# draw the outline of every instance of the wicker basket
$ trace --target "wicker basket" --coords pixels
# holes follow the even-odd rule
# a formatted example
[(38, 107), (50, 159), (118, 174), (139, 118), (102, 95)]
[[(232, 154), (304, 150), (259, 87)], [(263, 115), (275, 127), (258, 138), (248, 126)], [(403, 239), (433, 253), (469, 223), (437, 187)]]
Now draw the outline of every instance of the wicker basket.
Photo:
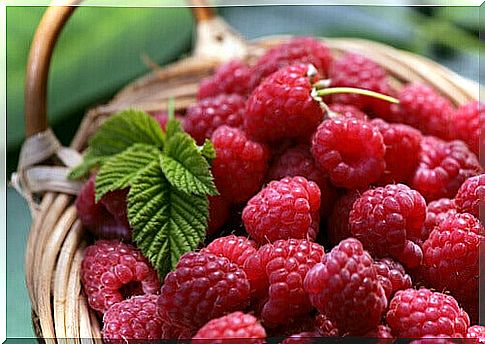
[[(198, 82), (212, 71), (222, 60), (237, 57), (251, 60), (261, 54), (265, 49), (288, 39), (288, 37), (268, 37), (247, 43), (209, 10), (203, 7), (193, 8), (198, 23), (197, 30), (198, 39), (192, 56), (179, 61), (162, 69), (155, 66), (153, 72), (135, 81), (124, 88), (107, 104), (92, 109), (88, 111), (69, 148), (61, 147), (48, 127), (46, 104), (47, 77), (52, 52), (57, 38), (65, 23), (75, 8), (72, 0), (64, 6), (49, 7), (38, 28), (32, 44), (27, 70), (25, 97), (26, 141), (22, 149), (18, 171), (12, 181), (27, 199), (31, 208), (33, 220), (26, 251), (26, 281), (32, 305), (32, 317), (37, 337), (54, 342), (61, 338), (85, 338), (96, 341), (100, 340), (100, 324), (96, 314), (89, 309), (80, 285), (80, 265), (86, 243), (82, 226), (77, 218), (73, 200), (81, 185), (66, 180), (65, 176), (69, 167), (78, 163), (88, 139), (106, 117), (129, 106), (149, 111), (164, 108), (173, 96), (177, 109), (183, 109), (195, 100)], [(480, 86), (459, 76), (438, 64), (425, 58), (378, 43), (359, 39), (340, 38), (336, 39), (324, 39), (336, 55), (346, 51), (355, 51), (367, 56), (385, 68), (391, 77), (393, 86), (398, 89), (405, 83), (415, 81), (423, 82), (435, 88), (457, 105), (479, 98)]]

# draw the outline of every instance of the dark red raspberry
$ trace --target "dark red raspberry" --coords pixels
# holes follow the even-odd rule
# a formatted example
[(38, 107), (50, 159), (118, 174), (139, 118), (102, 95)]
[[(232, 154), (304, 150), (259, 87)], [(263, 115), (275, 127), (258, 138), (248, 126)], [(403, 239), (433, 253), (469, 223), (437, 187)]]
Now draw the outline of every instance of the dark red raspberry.
[(251, 86), (254, 88), (265, 78), (285, 66), (299, 62), (314, 65), (322, 76), (326, 77), (332, 60), (331, 52), (327, 45), (321, 41), (315, 39), (311, 37), (296, 37), (285, 43), (279, 45), (270, 49), (261, 57), (260, 57), (251, 71)]
[[(224, 343), (222, 342), (241, 344), (245, 343), (254, 344), (263, 344), (266, 337), (265, 329), (253, 315), (240, 312), (234, 312), (225, 316), (211, 320), (201, 328), (198, 331), (193, 338), (193, 343)], [(216, 341), (208, 341), (211, 339)]]
[(475, 101), (459, 107), (454, 114), (452, 121), (451, 120), (448, 136), (449, 139), (457, 139), (462, 140), (467, 144), (471, 151), (475, 153), (478, 157), (481, 146), (484, 147), (484, 138), (481, 139), (481, 133), (485, 131), (485, 104)]
[(337, 118), (323, 121), (317, 130), (313, 138), (312, 147), (312, 153), (318, 166), (322, 169), (323, 172), (328, 174), (333, 184), (339, 187), (344, 187), (350, 189), (361, 188), (377, 181), (385, 169), (385, 148), (383, 138), (378, 129), (366, 122), (350, 118)]
[(216, 70), (214, 74), (202, 80), (200, 84), (197, 97), (200, 99), (216, 96), (222, 94), (237, 94), (245, 96), (249, 93), (249, 84), (251, 76), (251, 70), (243, 61), (237, 60), (233, 60), (219, 66)]
[[(311, 65), (305, 64), (297, 64), (282, 68), (264, 80), (252, 93), (247, 102), (247, 112), (244, 118), (244, 128), (249, 135), (259, 141), (275, 141), (287, 138), (308, 138), (314, 131), (323, 118), (323, 112), (319, 105), (311, 96), (312, 83), (308, 74)], [(318, 75), (313, 78), (313, 82), (318, 80)]]
[(161, 286), (156, 273), (147, 260), (138, 249), (128, 244), (125, 244), (116, 240), (98, 240), (92, 245), (86, 248), (81, 267), (81, 280), (85, 294), (86, 293), (90, 307), (100, 313), (104, 313), (113, 305), (135, 295), (148, 294), (157, 294)]
[(333, 103), (334, 104), (329, 104), (328, 108), (329, 107), (331, 111), (337, 114), (346, 118), (354, 118), (360, 120), (364, 120), (364, 121), (369, 119), (367, 115), (362, 111), (358, 108), (354, 106), (349, 104)]
[[(394, 337), (392, 336), (391, 329), (386, 325), (378, 325), (376, 328), (368, 332), (364, 335), (364, 337), (377, 338), (389, 339)], [(386, 341), (382, 341), (382, 343), (386, 343)]]
[(476, 317), (474, 305), (478, 305), (478, 294), (479, 274), (480, 244), (485, 243), (485, 231), (479, 220), (470, 214), (465, 213), (461, 214), (448, 214), (444, 220), (431, 232), (429, 238), (423, 243), (424, 264), (428, 271), (427, 277), (429, 285), (436, 289), (449, 291), (469, 313), (471, 317)]
[(216, 153), (216, 158), (212, 163), (212, 172), (218, 189), (221, 195), (233, 203), (237, 203), (246, 201), (258, 191), (262, 185), (267, 168), (267, 162), (269, 153), (266, 146), (250, 140), (242, 130), (225, 126), (221, 126), (212, 134), (212, 140)]
[(406, 272), (403, 266), (399, 263), (390, 258), (383, 258), (379, 260), (376, 260), (374, 264), (379, 280), (381, 284), (384, 289), (386, 296), (389, 301), (395, 293), (399, 290), (407, 289), (412, 287), (412, 281), (410, 276)]
[[(157, 122), (159, 123), (161, 128), (165, 131), (166, 129), (166, 125), (169, 119), (168, 112), (163, 110), (161, 111), (153, 112), (152, 115)], [(175, 113), (175, 118), (183, 124), (184, 120), (184, 117), (177, 113)]]
[(209, 139), (218, 127), (225, 125), (235, 128), (241, 127), (243, 123), (243, 117), (245, 113), (246, 101), (244, 97), (236, 94), (227, 95), (223, 94), (217, 96), (200, 100), (196, 103), (188, 107), (184, 121), (184, 130), (192, 136), (199, 145), (203, 143), (205, 139)]
[(203, 250), (219, 256), (225, 257), (235, 264), (242, 268), (246, 259), (251, 255), (256, 253), (257, 249), (257, 246), (255, 242), (245, 237), (232, 235), (222, 237), (218, 238), (213, 241), (208, 245)]
[(420, 338), (424, 336), (432, 336), (445, 335), (449, 337), (465, 337), (469, 324), (468, 314), (461, 309), (455, 299), (451, 296), (437, 292), (433, 292), (425, 288), (417, 290), (413, 289), (401, 290), (396, 293), (391, 302), (386, 316), (386, 320), (391, 329), (393, 334), (397, 337), (416, 338)]
[(308, 272), (304, 281), (304, 287), (310, 298), (311, 302), (321, 313), (325, 314), (335, 322), (341, 335), (348, 333), (352, 335), (361, 335), (375, 328), (378, 324), (387, 305), (387, 301), (384, 290), (379, 282), (372, 258), (367, 251), (363, 250), (362, 244), (354, 238), (345, 239), (329, 253), (324, 256), (321, 263), (317, 264)]
[(251, 276), (250, 268), (260, 266), (260, 272), (264, 274), (259, 278), (266, 278), (266, 282), (269, 287), (268, 289), (267, 300), (262, 308), (261, 316), (266, 327), (275, 327), (279, 325), (290, 323), (297, 320), (311, 311), (312, 307), (307, 295), (303, 289), (303, 281), (308, 271), (317, 263), (321, 260), (324, 255), (324, 248), (318, 244), (306, 240), (290, 239), (288, 240), (278, 240), (273, 243), (267, 244), (261, 247), (256, 254), (249, 257), (245, 263), (245, 269)]
[[(392, 95), (393, 92), (389, 85), (386, 71), (380, 66), (371, 60), (359, 54), (353, 53), (348, 53), (333, 63), (330, 74), (331, 87), (351, 87), (369, 90), (388, 95)], [(390, 110), (390, 103), (367, 96), (348, 93), (331, 95), (331, 102), (336, 103), (350, 104), (364, 111), (378, 115), (380, 117), (385, 117)]]
[(474, 340), (469, 343), (472, 344), (476, 344), (485, 343), (485, 326), (475, 325), (470, 327), (469, 326), (466, 337), (468, 339), (472, 339)]
[(445, 142), (435, 137), (427, 136), (422, 139), (418, 166), (412, 182), (412, 187), (417, 190), (425, 197), (428, 202), (441, 198), (453, 198), (465, 180), (480, 173), (481, 167), (477, 158), (467, 147), (462, 141), (457, 141)]
[(104, 343), (120, 343), (129, 340), (153, 340), (162, 338), (162, 321), (157, 314), (157, 295), (145, 295), (141, 296), (136, 296), (118, 303), (109, 308), (104, 315), (103, 320), (103, 326), (102, 335)]
[(398, 122), (410, 125), (419, 130), (424, 134), (429, 135), (433, 135), (445, 139), (448, 137), (448, 130), (454, 110), (450, 101), (440, 95), (430, 87), (422, 84), (414, 83), (405, 86), (399, 93), (398, 98), (401, 103), (392, 105), (392, 122)]
[(78, 216), (84, 226), (97, 236), (108, 239), (120, 239), (131, 240), (131, 230), (127, 218), (126, 197), (129, 190), (118, 190), (110, 192), (104, 195), (98, 203), (95, 203), (95, 175), (92, 175), (84, 185), (76, 199), (75, 204)]
[(414, 175), (418, 164), (420, 144), (422, 137), (421, 133), (417, 130), (409, 126), (401, 124), (390, 124), (381, 119), (374, 119), (370, 123), (378, 128), (383, 137), (386, 148), (385, 158), (386, 168), (379, 181), (383, 185), (391, 183), (404, 182), (410, 181)]
[(456, 207), (458, 212), (466, 212), (471, 214), (480, 219), (480, 205), (483, 205), (485, 201), (485, 174), (480, 174), (480, 175), (469, 178), (462, 184), (456, 195), (455, 200)]
[(278, 181), (272, 181), (249, 201), (243, 211), (242, 218), (247, 231), (255, 241), (261, 244), (281, 239), (291, 239), (289, 238), (315, 240), (318, 233), (319, 225), (320, 191), (317, 184), (302, 177), (294, 177), (292, 178), (284, 178)]
[(437, 200), (430, 202), (427, 206), (426, 220), (425, 221), (421, 240), (423, 241), (427, 239), (432, 230), (442, 222), (446, 217), (449, 212), (454, 214), (457, 212), (456, 208), (455, 201), (447, 198), (442, 198)]
[[(390, 255), (406, 265), (410, 263), (409, 259), (404, 257), (408, 241), (421, 238), (421, 233), (426, 215), (426, 203), (423, 197), (416, 191), (403, 184), (390, 184), (386, 186), (368, 190), (361, 195), (354, 203), (350, 213), (349, 222), (352, 234), (363, 243), (364, 247), (371, 253), (379, 257), (385, 257)], [(417, 259), (418, 266), (421, 259)]]
[(360, 197), (361, 193), (356, 190), (349, 190), (338, 199), (335, 203), (328, 219), (327, 226), (328, 237), (331, 244), (336, 245), (341, 241), (352, 236), (349, 223), (349, 218), (350, 212), (355, 201)]
[(218, 229), (224, 225), (230, 216), (230, 203), (225, 199), (221, 196), (209, 196), (209, 219), (208, 224), (207, 235), (211, 235), (216, 233)]
[(170, 272), (165, 278), (158, 301), (159, 313), (163, 319), (168, 319), (171, 324), (190, 329), (194, 332), (210, 320), (238, 310), (243, 310), (249, 305), (250, 289), (250, 284), (244, 271), (235, 264), (230, 262), (229, 259), (206, 252), (188, 252), (181, 257), (174, 271)]
[[(269, 329), (268, 337), (286, 337), (295, 336), (302, 333), (314, 333), (316, 330), (316, 317), (310, 313), (309, 314), (301, 316), (296, 319), (289, 324), (284, 324), (277, 327)], [(314, 335), (314, 337), (318, 337), (318, 335)]]

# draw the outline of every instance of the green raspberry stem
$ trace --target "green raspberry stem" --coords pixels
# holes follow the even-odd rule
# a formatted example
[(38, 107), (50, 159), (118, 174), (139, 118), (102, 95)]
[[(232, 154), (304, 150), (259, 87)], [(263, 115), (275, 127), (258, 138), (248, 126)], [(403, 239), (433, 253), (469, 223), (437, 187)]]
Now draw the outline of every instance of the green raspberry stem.
[(346, 87), (333, 87), (327, 88), (317, 90), (316, 95), (320, 97), (329, 96), (327, 95), (336, 94), (347, 93), (354, 94), (358, 94), (372, 97), (383, 100), (383, 101), (387, 101), (391, 103), (399, 104), (399, 100), (393, 97), (389, 96), (376, 92), (368, 90), (358, 88)]

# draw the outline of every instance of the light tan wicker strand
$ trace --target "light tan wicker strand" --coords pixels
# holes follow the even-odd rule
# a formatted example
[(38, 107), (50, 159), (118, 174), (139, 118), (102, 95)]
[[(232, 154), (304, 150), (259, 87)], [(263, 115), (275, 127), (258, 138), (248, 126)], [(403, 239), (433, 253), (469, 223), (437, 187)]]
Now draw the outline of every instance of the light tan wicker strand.
[(67, 289), (67, 294), (68, 296), (66, 304), (66, 338), (75, 339), (77, 344), (80, 337), (80, 308), (79, 297), (81, 294), (81, 280), (80, 278), (81, 264), (85, 247), (86, 245), (84, 241), (76, 250), (72, 264)]

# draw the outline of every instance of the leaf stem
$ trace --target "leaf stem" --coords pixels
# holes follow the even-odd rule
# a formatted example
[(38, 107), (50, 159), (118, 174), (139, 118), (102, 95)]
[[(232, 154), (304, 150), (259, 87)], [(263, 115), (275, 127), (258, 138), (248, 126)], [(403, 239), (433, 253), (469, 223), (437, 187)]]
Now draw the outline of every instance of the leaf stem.
[(317, 90), (316, 95), (321, 97), (333, 94), (347, 93), (358, 94), (372, 97), (383, 100), (383, 101), (387, 101), (391, 103), (399, 104), (399, 100), (393, 97), (389, 96), (376, 92), (362, 89), (358, 88), (346, 87), (333, 87)]

